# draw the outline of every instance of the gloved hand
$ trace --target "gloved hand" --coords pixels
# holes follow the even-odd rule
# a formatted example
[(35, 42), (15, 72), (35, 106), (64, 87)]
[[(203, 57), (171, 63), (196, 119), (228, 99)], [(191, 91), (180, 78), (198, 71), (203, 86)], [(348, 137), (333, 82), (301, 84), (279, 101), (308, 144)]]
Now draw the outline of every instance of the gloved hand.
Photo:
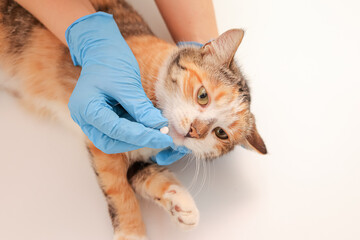
[[(158, 130), (169, 123), (161, 114), (159, 110), (155, 108), (147, 97), (142, 87), (140, 73), (137, 61), (121, 34), (112, 16), (101, 11), (93, 14), (82, 17), (69, 26), (66, 32), (66, 38), (74, 64), (82, 66), (81, 75), (71, 96), (68, 106), (73, 119), (94, 144), (98, 148), (106, 153), (117, 153), (129, 151), (144, 147), (155, 148), (164, 148), (169, 147), (176, 148), (171, 137), (162, 133)], [(179, 148), (181, 153), (168, 148), (164, 153), (155, 158), (162, 164), (168, 164), (167, 158), (173, 161), (167, 153), (178, 156), (177, 160), (187, 153), (183, 148)]]
[(158, 163), (160, 165), (168, 165), (180, 159), (186, 155), (187, 154), (191, 152), (191, 151), (184, 146), (176, 146), (173, 148), (170, 147), (160, 152), (155, 156), (157, 157), (152, 157), (151, 160)]

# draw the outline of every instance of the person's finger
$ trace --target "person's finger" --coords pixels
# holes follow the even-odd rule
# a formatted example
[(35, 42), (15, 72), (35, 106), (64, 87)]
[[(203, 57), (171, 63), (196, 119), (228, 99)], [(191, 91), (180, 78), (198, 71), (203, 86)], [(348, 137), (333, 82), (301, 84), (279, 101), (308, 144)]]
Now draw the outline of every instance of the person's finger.
[(135, 116), (137, 117), (138, 121), (148, 127), (159, 129), (160, 129), (165, 126), (168, 126), (168, 120), (164, 117), (162, 115), (160, 110), (154, 107), (152, 103), (149, 100), (148, 102), (144, 102), (140, 105), (139, 103), (135, 112)]
[(124, 118), (130, 121), (135, 122), (137, 121), (128, 113), (126, 111), (118, 102), (116, 105), (112, 106), (112, 110), (121, 118)]
[(152, 158), (157, 164), (162, 165), (167, 165), (171, 164), (176, 161), (182, 158), (189, 153), (180, 152), (175, 150), (170, 147), (160, 152), (154, 157)]
[(141, 123), (146, 126), (152, 128), (160, 129), (160, 128), (168, 125), (168, 120), (162, 116), (161, 111), (153, 106), (152, 102), (149, 100), (141, 85), (136, 85), (126, 86), (127, 90), (122, 92), (120, 97), (115, 96), (115, 98), (124, 108), (137, 122)]
[(173, 144), (172, 138), (166, 134), (162, 134), (159, 130), (148, 128), (143, 125), (139, 123), (130, 121), (124, 118), (120, 118), (105, 101), (99, 100), (92, 102), (86, 111), (85, 115), (87, 123), (97, 128), (101, 132), (111, 138), (131, 144), (143, 147), (156, 148), (164, 148), (169, 146)]
[(102, 133), (91, 125), (85, 125), (81, 128), (84, 132), (89, 138), (97, 148), (104, 152), (104, 153), (111, 154), (126, 152), (134, 150), (141, 148), (140, 146), (133, 145), (128, 143), (119, 141), (111, 138)]
[(190, 151), (192, 150), (190, 150), (184, 146), (180, 146), (176, 145), (170, 147), (176, 151), (187, 154), (192, 152)]

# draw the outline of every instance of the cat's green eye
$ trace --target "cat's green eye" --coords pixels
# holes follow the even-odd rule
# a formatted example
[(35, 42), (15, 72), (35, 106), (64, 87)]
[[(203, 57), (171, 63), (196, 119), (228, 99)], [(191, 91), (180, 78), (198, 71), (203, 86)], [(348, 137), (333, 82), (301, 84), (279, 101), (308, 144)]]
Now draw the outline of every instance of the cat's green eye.
[(228, 135), (226, 133), (222, 128), (218, 127), (217, 126), (214, 130), (216, 136), (221, 139), (228, 139)]
[(205, 88), (203, 87), (202, 87), (198, 90), (197, 97), (197, 102), (201, 105), (203, 106), (208, 104), (209, 100), (208, 95)]

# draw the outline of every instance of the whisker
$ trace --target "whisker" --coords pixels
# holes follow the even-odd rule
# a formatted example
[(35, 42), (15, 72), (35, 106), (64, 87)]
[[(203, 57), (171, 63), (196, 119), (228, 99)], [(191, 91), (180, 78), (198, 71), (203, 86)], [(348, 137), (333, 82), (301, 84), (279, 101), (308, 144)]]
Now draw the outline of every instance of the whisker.
[(200, 185), (197, 191), (194, 195), (194, 198), (198, 196), (198, 195), (202, 190), (205, 184), (207, 175), (205, 174), (207, 173), (205, 167), (205, 161), (204, 161), (200, 159), (199, 160), (201, 164), (202, 176), (201, 180)]
[(213, 177), (212, 172), (212, 168), (214, 165), (213, 166), (213, 161), (210, 160), (207, 165), (209, 166), (209, 178), (208, 183), (208, 187), (209, 189), (212, 184), (212, 175)]
[(195, 171), (194, 176), (190, 184), (189, 188), (188, 188), (190, 192), (193, 190), (198, 178), (199, 169), (199, 165), (197, 160), (197, 156), (194, 155), (195, 167)]
[(180, 170), (181, 172), (185, 171), (185, 169), (189, 166), (190, 160), (190, 155), (192, 154), (189, 154), (185, 155), (183, 159), (186, 160), (186, 163), (184, 167)]

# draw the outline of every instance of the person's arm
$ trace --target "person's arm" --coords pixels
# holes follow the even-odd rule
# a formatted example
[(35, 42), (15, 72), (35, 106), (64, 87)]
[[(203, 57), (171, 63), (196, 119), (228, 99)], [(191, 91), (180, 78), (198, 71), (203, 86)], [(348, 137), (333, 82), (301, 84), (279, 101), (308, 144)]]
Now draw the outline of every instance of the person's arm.
[(74, 22), (78, 19), (86, 15), (92, 14), (96, 12), (94, 8), (89, 0), (24, 0), (16, 0), (20, 5), (26, 9), (32, 14), (41, 22), (59, 39), (65, 44), (67, 45), (65, 38), (65, 32), (68, 27)]
[(122, 35), (112, 15), (102, 12), (95, 12), (89, 0), (18, 0), (19, 3), (36, 17), (51, 31), (68, 46), (74, 64), (82, 67), (80, 76), (69, 100), (68, 106), (72, 117), (98, 149), (106, 153), (115, 153), (126, 152), (145, 147), (152, 148), (168, 148), (155, 158), (158, 164), (170, 164), (173, 159), (168, 156), (177, 156), (177, 160), (188, 152), (185, 148), (181, 154), (181, 149), (175, 146), (171, 137), (160, 132), (160, 128), (165, 126), (169, 123), (161, 114), (160, 110), (156, 109), (146, 95), (142, 87), (139, 66), (134, 56)]
[(203, 44), (212, 39), (218, 37), (218, 32), (212, 0), (155, 0), (161, 14), (164, 19), (169, 30), (175, 42), (184, 41), (195, 41)]

